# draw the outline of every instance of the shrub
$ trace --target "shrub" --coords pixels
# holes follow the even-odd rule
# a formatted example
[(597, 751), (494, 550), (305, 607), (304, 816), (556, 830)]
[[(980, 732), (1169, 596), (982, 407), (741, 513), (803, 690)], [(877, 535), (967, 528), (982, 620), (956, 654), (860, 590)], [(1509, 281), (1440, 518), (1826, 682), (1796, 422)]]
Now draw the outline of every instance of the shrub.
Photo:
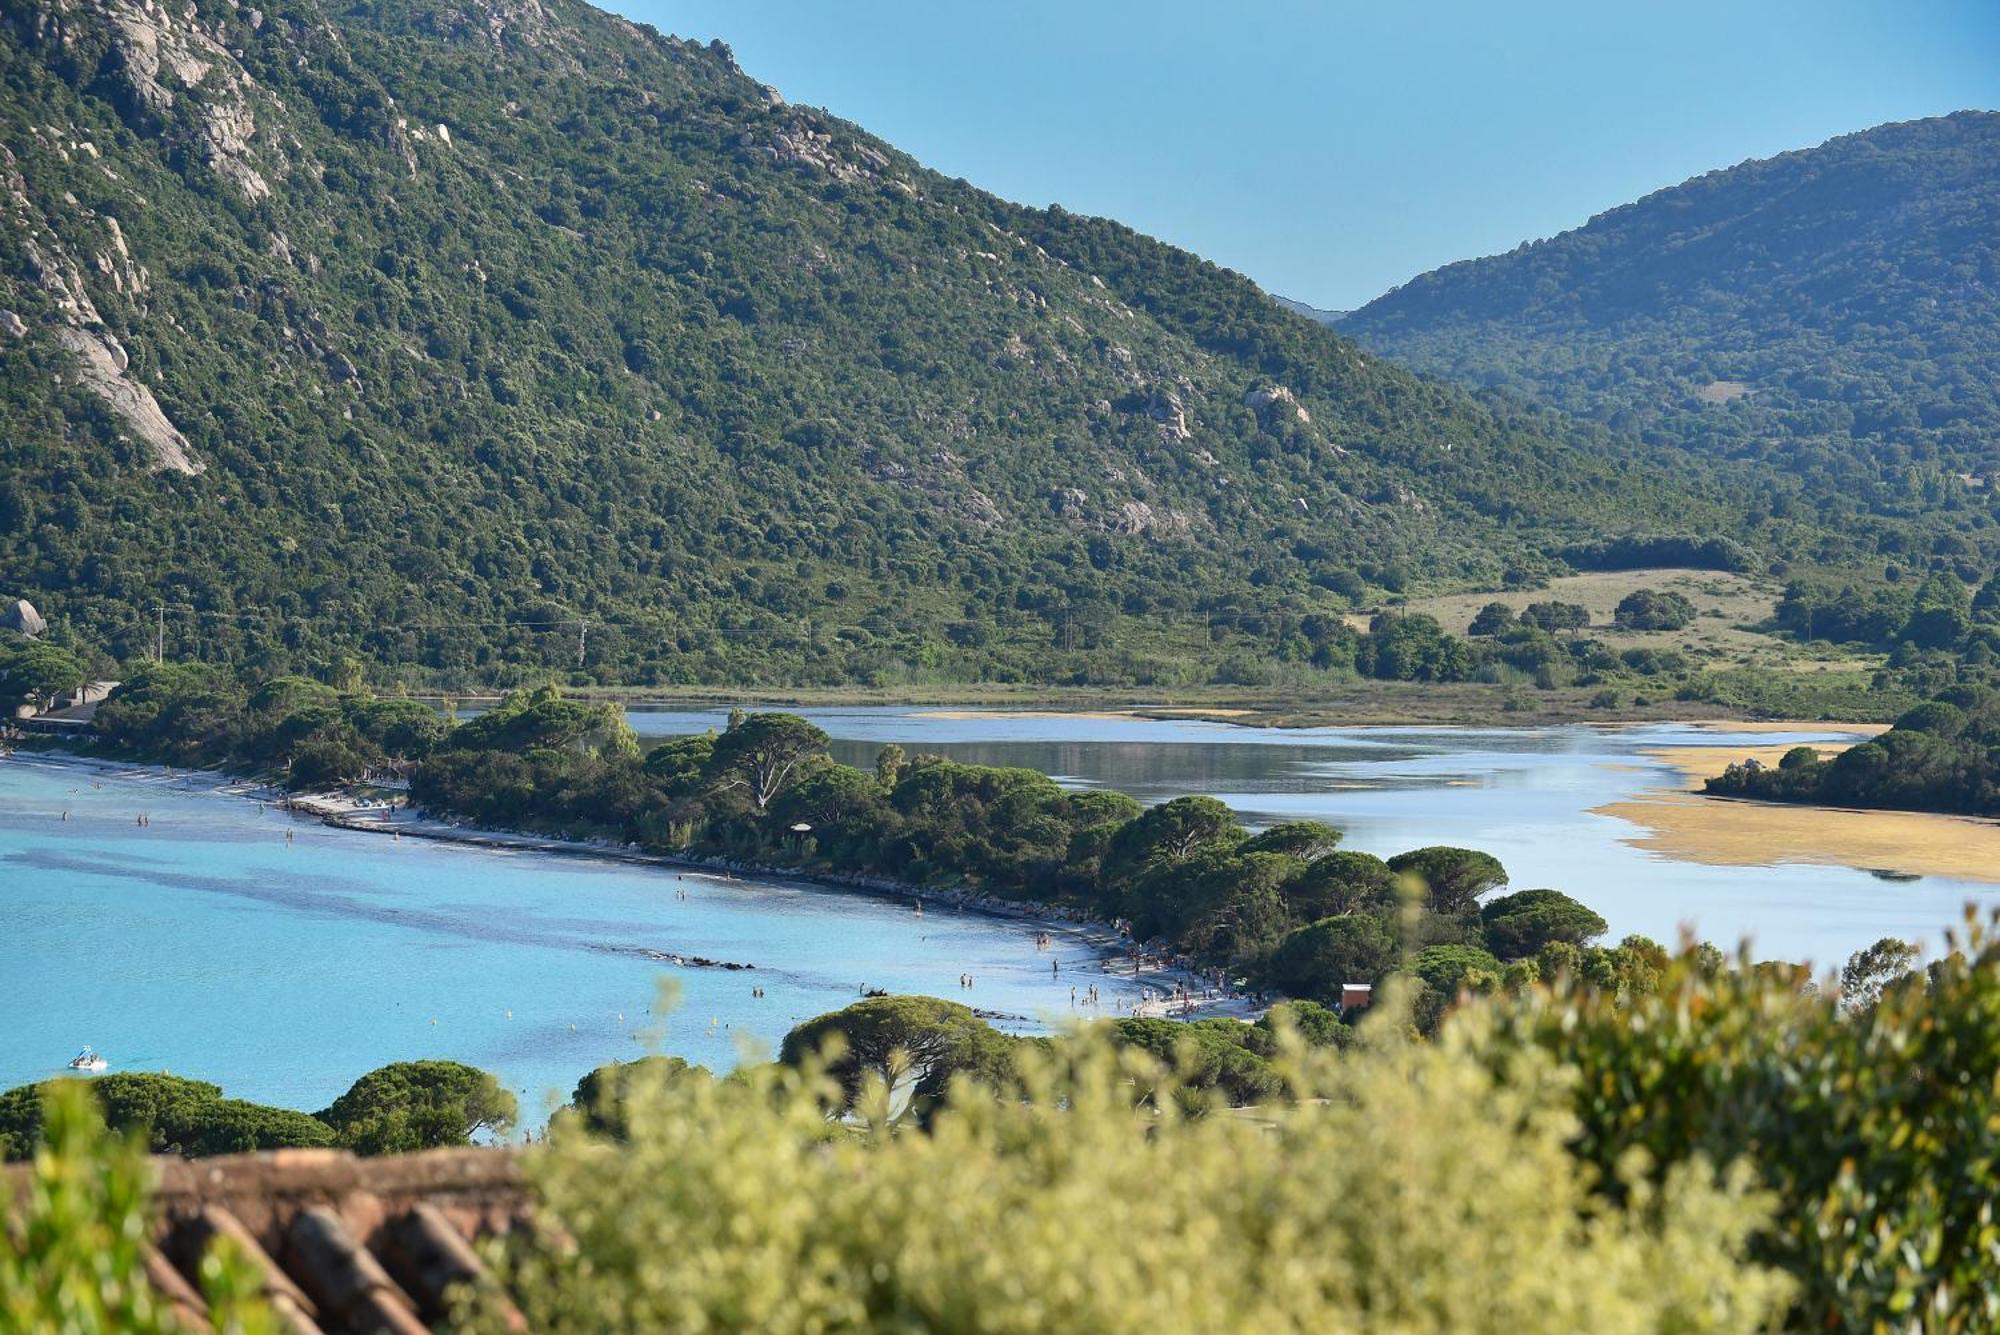
[(951, 1077), (961, 1073), (980, 1075), (990, 1085), (1003, 1083), (1012, 1065), (1014, 1040), (992, 1029), (967, 1006), (923, 995), (871, 998), (800, 1024), (785, 1036), (778, 1060), (794, 1067), (806, 1064), (838, 1038), (837, 1055), (829, 1057), (825, 1069), (844, 1089), (842, 1105), (858, 1096), (868, 1076), (890, 1080), (920, 1113), (944, 1094)]
[(654, 1054), (626, 1062), (613, 1062), (594, 1069), (581, 1078), (571, 1094), (570, 1110), (590, 1132), (609, 1137), (623, 1138), (627, 1129), (626, 1093), (635, 1079), (669, 1082), (681, 1078), (705, 1079), (713, 1078), (707, 1068), (690, 1064), (680, 1057)]
[(1992, 1215), (2000, 1190), (2000, 1127), (1993, 1073), (2000, 1068), (2000, 942), (1974, 924), (1932, 970), (1887, 983), (1866, 1007), (1846, 1013), (1836, 999), (1805, 986), (1799, 970), (1758, 966), (1718, 969), (1691, 950), (1672, 963), (1646, 992), (1565, 985), (1455, 1020), (1477, 1029), (1476, 1046), (1501, 1071), (1526, 1052), (1575, 1064), (1576, 1151), (1608, 1175), (1641, 1156), (1661, 1181), (1689, 1163), (1745, 1161), (1777, 1197), (1779, 1212), (1756, 1252), (1800, 1281), (1800, 1296), (1790, 1324), (1796, 1329), (1973, 1331), (2000, 1328), (2000, 1234)]
[(120, 1072), (89, 1079), (65, 1078), (13, 1089), (0, 1096), (0, 1158), (27, 1159), (44, 1132), (42, 1118), (52, 1096), (59, 1090), (76, 1087), (86, 1090), (102, 1119), (116, 1132), (133, 1134), (150, 1152), (197, 1156), (292, 1147), (320, 1147), (333, 1143), (333, 1130), (317, 1119), (302, 1112), (223, 1097), (215, 1084), (160, 1073)]
[(1482, 606), (1469, 625), (1467, 634), (1471, 636), (1496, 636), (1513, 629), (1520, 622), (1517, 613), (1505, 602), (1493, 601)]
[(1492, 899), (1481, 907), (1481, 916), (1488, 947), (1502, 959), (1513, 960), (1536, 955), (1553, 941), (1580, 947), (1609, 930), (1606, 921), (1591, 909), (1559, 891), (1538, 888)]
[(760, 1068), (738, 1081), (634, 1083), (630, 1141), (621, 1147), (561, 1130), (528, 1167), (557, 1245), (521, 1250), (504, 1262), (530, 1327), (552, 1332), (642, 1329), (1096, 1331), (1109, 1332), (1388, 1329), (1410, 1332), (1570, 1330), (1751, 1331), (1774, 1322), (1789, 1286), (1747, 1258), (1747, 1242), (1769, 1215), (1740, 1172), (1683, 1163), (1659, 1187), (1621, 1171), (1624, 1205), (1599, 1194), (1569, 1152), (1573, 1079), (1556, 1060), (1531, 1054), (1503, 1080), (1468, 1045), (1378, 1045), (1335, 1057), (1287, 1040), (1277, 1061), (1296, 1093), (1326, 1096), (1259, 1110), (1255, 1118), (1186, 1115), (1175, 1068), (1099, 1037), (1022, 1054), (1019, 1096), (999, 1098), (970, 1080), (956, 1081), (925, 1134), (892, 1128), (886, 1082), (869, 1076), (845, 1130), (822, 1115), (834, 1083), (816, 1065)]
[(1453, 944), (1431, 946), (1419, 951), (1410, 963), (1410, 971), (1441, 995), (1448, 998), (1456, 995), (1465, 984), (1469, 975), (1481, 973), (1497, 978), (1501, 972), (1501, 962), (1488, 951), (1475, 946)]
[(1584, 629), (1590, 625), (1589, 611), (1585, 605), (1556, 601), (1530, 603), (1520, 614), (1519, 621), (1521, 625), (1549, 632)]
[(1351, 913), (1323, 919), (1288, 933), (1275, 950), (1264, 973), (1269, 984), (1288, 996), (1338, 1005), (1343, 984), (1373, 982), (1394, 965), (1399, 951), (1398, 937), (1387, 916), (1380, 913)]
[(1639, 589), (1625, 596), (1617, 606), (1614, 615), (1615, 624), (1623, 630), (1660, 631), (1682, 629), (1693, 621), (1696, 613), (1692, 602), (1681, 594), (1650, 589)]

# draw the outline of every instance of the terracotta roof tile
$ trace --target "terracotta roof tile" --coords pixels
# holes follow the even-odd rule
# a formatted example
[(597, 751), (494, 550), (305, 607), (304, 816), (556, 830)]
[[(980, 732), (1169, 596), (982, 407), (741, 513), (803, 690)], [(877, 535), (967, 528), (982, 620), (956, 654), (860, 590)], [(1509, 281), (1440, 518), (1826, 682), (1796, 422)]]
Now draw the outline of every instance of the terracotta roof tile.
[(474, 1147), (366, 1159), (336, 1150), (286, 1150), (191, 1160), (155, 1157), (158, 1250), (147, 1255), (148, 1275), (163, 1297), (186, 1315), (204, 1312), (197, 1279), (200, 1257), (217, 1234), (231, 1236), (265, 1275), (263, 1289), (284, 1325), (297, 1335), (379, 1332), (412, 1335), (444, 1320), (451, 1286), (492, 1282), (472, 1243), (532, 1225), (518, 1150)]

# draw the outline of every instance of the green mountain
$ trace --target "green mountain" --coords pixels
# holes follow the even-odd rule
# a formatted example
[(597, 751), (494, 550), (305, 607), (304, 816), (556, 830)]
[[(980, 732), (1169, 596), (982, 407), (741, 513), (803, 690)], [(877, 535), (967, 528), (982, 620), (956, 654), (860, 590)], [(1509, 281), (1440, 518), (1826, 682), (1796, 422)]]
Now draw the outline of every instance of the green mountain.
[(574, 662), (603, 679), (832, 681), (902, 676), (1162, 680), (1238, 641), (1275, 643), (1286, 625), (1405, 585), (1459, 585), (1543, 570), (1576, 539), (1697, 526), (1713, 508), (1631, 451), (1534, 409), (1489, 407), (1365, 355), (1328, 329), (1280, 309), (1246, 280), (1111, 222), (1018, 207), (942, 176), (824, 111), (792, 106), (738, 69), (726, 47), (683, 42), (571, 0), (156, 5), (153, 0), (9, 0), (0, 12), (0, 404), (0, 595), (31, 597), (57, 625), (133, 656), (163, 627), (169, 654), (279, 667), (354, 654), (445, 680), (481, 681)]
[(1990, 567), (1996, 545), (1992, 519), (2000, 457), (2000, 114), (1966, 112), (1943, 118), (1883, 126), (1812, 148), (1711, 173), (1602, 214), (1576, 230), (1498, 256), (1449, 265), (1386, 294), (1340, 322), (1341, 331), (1414, 368), (1471, 386), (1506, 390), (1707, 460), (1740, 460), (1747, 528), (1808, 511), (1838, 534), (1823, 555), (1837, 562), (1875, 554), (1951, 557)]

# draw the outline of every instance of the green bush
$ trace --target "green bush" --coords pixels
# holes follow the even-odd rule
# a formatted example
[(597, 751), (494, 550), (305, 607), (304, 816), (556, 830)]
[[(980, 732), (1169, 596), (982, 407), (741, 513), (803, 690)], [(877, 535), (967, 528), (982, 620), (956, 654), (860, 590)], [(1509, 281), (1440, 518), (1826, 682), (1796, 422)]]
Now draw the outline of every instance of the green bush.
[(304, 1113), (225, 1097), (215, 1084), (160, 1073), (120, 1072), (87, 1079), (66, 1078), (15, 1088), (0, 1095), (0, 1157), (17, 1160), (29, 1157), (44, 1133), (42, 1118), (54, 1091), (76, 1086), (87, 1091), (106, 1123), (117, 1132), (135, 1134), (152, 1153), (178, 1153), (189, 1157), (290, 1147), (318, 1147), (333, 1144), (334, 1132), (325, 1123)]
[(1449, 1025), (1501, 1073), (1523, 1056), (1572, 1064), (1576, 1071), (1574, 1148), (1613, 1183), (1620, 1167), (1643, 1161), (1661, 1181), (1690, 1164), (1743, 1161), (1779, 1202), (1774, 1222), (1759, 1238), (1755, 1253), (1799, 1282), (1797, 1329), (1984, 1331), (2000, 1328), (2000, 1222), (2000, 953), (1992, 931), (1971, 924), (1959, 947), (1929, 970), (1887, 984), (1873, 1004), (1855, 1010), (1804, 985), (1799, 971), (1760, 966), (1721, 970), (1692, 951), (1667, 967), (1654, 990), (1617, 992), (1568, 982), (1512, 1004), (1461, 1010)]
[(1512, 960), (1538, 955), (1552, 941), (1580, 947), (1604, 934), (1609, 926), (1601, 916), (1565, 894), (1548, 888), (1518, 892), (1489, 900), (1479, 908), (1487, 946), (1501, 959)]
[(1639, 589), (1625, 596), (1616, 607), (1614, 615), (1615, 624), (1623, 630), (1660, 631), (1683, 629), (1695, 619), (1695, 609), (1691, 601), (1679, 593), (1649, 589)]
[[(1287, 1040), (1276, 1063), (1296, 1101), (1244, 1115), (1186, 1116), (1177, 1070), (1144, 1051), (1095, 1039), (1022, 1051), (1012, 1097), (959, 1079), (923, 1133), (896, 1124), (887, 1082), (867, 1076), (848, 1126), (830, 1124), (823, 1111), (839, 1084), (813, 1064), (760, 1068), (739, 1081), (636, 1082), (629, 1092), (630, 1141), (618, 1145), (563, 1130), (528, 1163), (555, 1245), (526, 1246), (500, 1258), (531, 1328), (552, 1332), (654, 1329), (1186, 1332), (1363, 1329), (1411, 1332), (1748, 1331), (1773, 1325), (1791, 1285), (1747, 1255), (1769, 1207), (1737, 1171), (1688, 1162), (1663, 1175), (1664, 1186), (1621, 1172), (1622, 1204), (1570, 1153), (1575, 1077), (1557, 1059), (1526, 1052), (1502, 1079), (1472, 1046), (1387, 1044), (1336, 1055)], [(472, 1313), (476, 1329), (504, 1329), (499, 1316)]]

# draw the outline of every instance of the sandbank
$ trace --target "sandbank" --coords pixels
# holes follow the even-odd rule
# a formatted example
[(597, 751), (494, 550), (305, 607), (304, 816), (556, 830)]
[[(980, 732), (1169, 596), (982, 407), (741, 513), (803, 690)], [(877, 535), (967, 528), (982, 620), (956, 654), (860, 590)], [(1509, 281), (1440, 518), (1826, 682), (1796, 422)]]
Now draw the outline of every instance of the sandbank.
[[(1595, 808), (1594, 812), (1628, 821), (1645, 831), (1621, 841), (1668, 858), (1710, 865), (1763, 866), (1784, 863), (1835, 865), (1902, 875), (1934, 875), (2000, 885), (2000, 822), (1934, 813), (1856, 809), (1709, 797), (1684, 789), (1661, 789)], [(1644, 748), (1644, 754), (1668, 765), (1695, 786), (1735, 763), (1751, 760), (1774, 767), (1793, 743), (1761, 745), (1660, 746)], [(1886, 730), (1886, 725), (1832, 725), (1801, 723), (1716, 725), (1745, 732), (1835, 732), (1843, 734), (1842, 740), (1814, 744), (1826, 755)]]
[(2000, 822), (1930, 813), (1849, 809), (1711, 798), (1688, 792), (1659, 792), (1594, 808), (1593, 812), (1629, 821), (1644, 831), (1621, 841), (1671, 859), (1711, 865), (1752, 867), (1786, 863), (1834, 865), (1912, 876), (1940, 876), (2000, 885)]

